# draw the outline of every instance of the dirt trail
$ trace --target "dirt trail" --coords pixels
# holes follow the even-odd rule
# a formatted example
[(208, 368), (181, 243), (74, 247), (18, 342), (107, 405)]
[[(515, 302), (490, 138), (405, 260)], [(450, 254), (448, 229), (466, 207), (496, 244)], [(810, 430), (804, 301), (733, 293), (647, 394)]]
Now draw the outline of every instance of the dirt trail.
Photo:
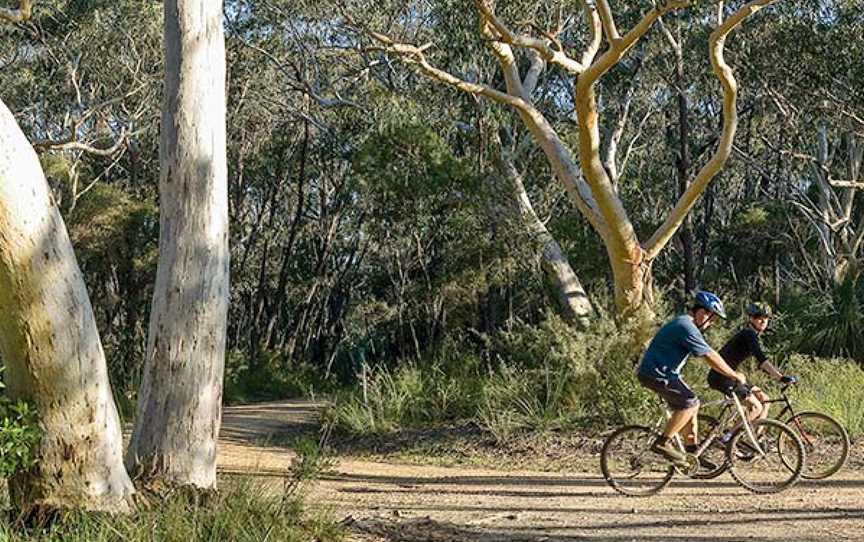
[[(318, 481), (309, 502), (328, 509), (348, 527), (353, 539), (368, 541), (523, 541), (527, 542), (657, 540), (706, 542), (753, 540), (864, 540), (864, 471), (845, 468), (830, 480), (802, 483), (788, 491), (776, 496), (755, 496), (745, 492), (726, 475), (712, 481), (678, 480), (661, 495), (649, 498), (627, 498), (614, 493), (596, 472), (560, 473), (406, 465), (342, 459), (333, 473)], [(257, 471), (263, 476), (278, 476), (290, 463), (291, 453), (280, 445), (260, 445), (261, 441), (285, 442), (285, 435), (316, 423), (317, 406), (313, 403), (294, 401), (226, 408), (220, 454), (220, 468), (224, 473)]]

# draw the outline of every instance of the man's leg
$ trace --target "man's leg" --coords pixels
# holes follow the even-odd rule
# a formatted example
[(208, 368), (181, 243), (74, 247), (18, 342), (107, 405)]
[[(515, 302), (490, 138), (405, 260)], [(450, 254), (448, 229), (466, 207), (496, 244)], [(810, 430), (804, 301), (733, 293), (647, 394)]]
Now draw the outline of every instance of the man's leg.
[(683, 382), (679, 380), (653, 379), (639, 375), (639, 380), (641, 384), (656, 393), (665, 400), (671, 410), (670, 418), (667, 422), (661, 435), (658, 435), (651, 447), (652, 451), (681, 466), (686, 466), (686, 459), (684, 454), (671, 442), (671, 438), (683, 428), (695, 415), (698, 410), (699, 402), (692, 390)]
[(767, 418), (770, 405), (766, 402), (770, 400), (765, 392), (755, 386), (752, 391), (756, 399), (760, 402), (760, 406), (761, 410), (758, 419), (763, 419)]
[(667, 438), (671, 438), (682, 430), (686, 428), (684, 436), (686, 442), (691, 444), (695, 443), (696, 419), (699, 407), (698, 403), (693, 407), (673, 411), (663, 431), (663, 435)]

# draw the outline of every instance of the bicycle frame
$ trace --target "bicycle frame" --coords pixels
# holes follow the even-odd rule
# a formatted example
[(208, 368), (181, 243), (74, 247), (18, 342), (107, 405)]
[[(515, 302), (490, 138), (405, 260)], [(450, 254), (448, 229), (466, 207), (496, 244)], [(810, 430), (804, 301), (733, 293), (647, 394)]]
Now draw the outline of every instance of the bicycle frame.
[(775, 399), (770, 399), (764, 402), (764, 404), (783, 403), (784, 406), (780, 413), (774, 419), (783, 420), (789, 414), (789, 420), (795, 420), (795, 424), (798, 428), (801, 439), (808, 445), (812, 446), (813, 442), (811, 438), (801, 426), (800, 422), (796, 418), (796, 413), (786, 392), (789, 387), (789, 384), (782, 386), (779, 391), (779, 397)]
[[(717, 425), (707, 437), (699, 444), (693, 455), (698, 458), (718, 436), (722, 428), (729, 426), (731, 422), (740, 418), (754, 449), (761, 457), (765, 454), (758, 442), (749, 419), (741, 401), (734, 392), (731, 396), (727, 396), (723, 399), (706, 403), (700, 407), (723, 406)], [(659, 433), (661, 429), (671, 416), (671, 411), (664, 407), (663, 415), (659, 417), (655, 425), (655, 432)], [(685, 447), (680, 435), (676, 433), (673, 437), (680, 451), (685, 452)], [(787, 410), (792, 410), (788, 399), (784, 393), (781, 398), (774, 401), (786, 401), (787, 405), (783, 412)]]
[(793, 418), (796, 414), (793, 408), (791, 401), (786, 393), (789, 385), (783, 385), (779, 391), (779, 397), (775, 399), (770, 399), (764, 402), (764, 404), (782, 403), (785, 405), (776, 419), (783, 419), (788, 412)]

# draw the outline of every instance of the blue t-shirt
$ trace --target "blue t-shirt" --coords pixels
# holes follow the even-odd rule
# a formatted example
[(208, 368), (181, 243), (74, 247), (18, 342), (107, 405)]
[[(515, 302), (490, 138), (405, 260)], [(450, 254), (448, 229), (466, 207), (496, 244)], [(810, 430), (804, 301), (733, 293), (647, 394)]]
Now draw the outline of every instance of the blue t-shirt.
[(654, 337), (644, 355), (638, 370), (639, 374), (646, 377), (660, 379), (676, 380), (680, 379), (680, 372), (689, 355), (704, 356), (713, 350), (706, 342), (702, 334), (688, 315), (682, 315), (665, 324)]

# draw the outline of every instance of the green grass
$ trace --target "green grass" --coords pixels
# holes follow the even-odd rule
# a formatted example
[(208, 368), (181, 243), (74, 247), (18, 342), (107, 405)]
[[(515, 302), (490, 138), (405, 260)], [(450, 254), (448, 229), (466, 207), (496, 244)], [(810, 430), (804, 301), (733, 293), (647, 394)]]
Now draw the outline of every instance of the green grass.
[(800, 382), (791, 393), (796, 410), (814, 410), (829, 414), (845, 426), (851, 438), (855, 439), (864, 435), (864, 392), (864, 369), (855, 361), (843, 359), (823, 359), (797, 355), (791, 358), (785, 369), (791, 374), (797, 374), (800, 378)]
[(326, 416), (339, 428), (351, 434), (384, 434), (406, 427), (455, 420), (473, 416), (477, 408), (482, 377), (470, 370), (463, 370), (471, 362), (467, 359), (462, 370), (449, 370), (438, 361), (422, 363), (406, 363), (393, 370), (386, 367), (368, 370), (360, 376), (359, 381), (355, 387), (337, 398), (336, 405)]
[(223, 482), (222, 490), (214, 496), (196, 501), (186, 496), (175, 496), (140, 507), (136, 514), (128, 516), (112, 516), (74, 512), (61, 515), (46, 526), (25, 528), (17, 525), (16, 518), (0, 517), (0, 540), (12, 542), (23, 541), (56, 542), (107, 542), (111, 541), (138, 542), (223, 542), (301, 541), (318, 540), (325, 542), (342, 540), (341, 533), (335, 524), (325, 516), (310, 516), (304, 512), (302, 501), (295, 498), (284, 500), (272, 495), (273, 489), (247, 479)]

